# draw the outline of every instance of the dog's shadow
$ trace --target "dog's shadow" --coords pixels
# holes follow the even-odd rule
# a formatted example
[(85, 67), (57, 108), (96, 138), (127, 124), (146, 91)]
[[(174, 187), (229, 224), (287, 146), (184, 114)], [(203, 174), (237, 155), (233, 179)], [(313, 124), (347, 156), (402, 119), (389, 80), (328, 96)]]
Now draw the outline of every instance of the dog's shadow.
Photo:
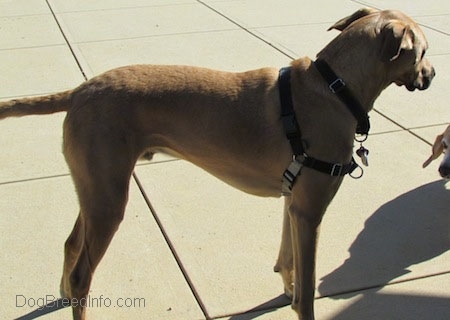
[(342, 292), (354, 290), (359, 285), (364, 287), (382, 286), (390, 281), (410, 272), (408, 268), (412, 266), (439, 256), (450, 249), (450, 191), (445, 188), (446, 181), (440, 180), (422, 186), (399, 196), (380, 207), (366, 222), (364, 228), (357, 237), (349, 249), (350, 257), (339, 267), (331, 273), (322, 278), (318, 289), (321, 295), (326, 296), (334, 293), (338, 290)]
[[(350, 256), (341, 266), (321, 279), (318, 289), (321, 296), (329, 296), (335, 299), (349, 299), (359, 294), (352, 304), (333, 316), (333, 320), (342, 319), (364, 319), (369, 315), (381, 319), (427, 319), (432, 314), (434, 319), (450, 319), (449, 297), (443, 297), (401, 294), (388, 294), (378, 292), (385, 284), (409, 272), (411, 266), (436, 258), (450, 249), (450, 191), (446, 187), (446, 181), (440, 180), (422, 186), (399, 196), (380, 207), (366, 222), (364, 228), (349, 248)], [(274, 311), (274, 304), (278, 307), (290, 304), (286, 297), (280, 296), (253, 309), (253, 312), (229, 318), (235, 320), (248, 320)], [(340, 292), (345, 294), (336, 296)]]
[[(364, 228), (357, 237), (349, 249), (350, 257), (338, 268), (321, 279), (318, 290), (323, 297), (333, 294), (334, 298), (347, 299), (359, 294), (358, 301), (337, 315), (332, 319), (363, 319), (369, 310), (376, 310), (376, 318), (393, 319), (425, 319), (432, 315), (434, 319), (450, 319), (449, 297), (441, 297), (416, 295), (388, 294), (378, 292), (383, 286), (401, 276), (411, 272), (408, 268), (441, 255), (450, 249), (450, 191), (446, 187), (446, 181), (440, 180), (422, 186), (399, 196), (380, 207), (366, 222)], [(428, 275), (418, 270), (414, 276), (423, 277)], [(442, 267), (431, 271), (432, 274), (442, 272)], [(334, 295), (338, 291), (350, 293), (339, 296)], [(372, 288), (366, 291), (357, 291), (365, 288)]]

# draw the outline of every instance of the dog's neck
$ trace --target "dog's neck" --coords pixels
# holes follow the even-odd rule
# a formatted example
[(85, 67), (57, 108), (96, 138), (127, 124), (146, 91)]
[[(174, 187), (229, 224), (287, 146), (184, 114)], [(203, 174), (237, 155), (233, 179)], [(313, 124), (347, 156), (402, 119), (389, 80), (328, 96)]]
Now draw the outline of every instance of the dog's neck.
[(349, 110), (353, 115), (358, 122), (356, 129), (356, 133), (367, 136), (370, 129), (370, 123), (366, 108), (363, 106), (348, 87), (343, 79), (337, 75), (327, 62), (321, 59), (317, 59), (313, 64), (322, 76), (324, 80), (328, 83), (330, 91), (339, 97), (342, 102), (346, 105)]
[[(383, 64), (376, 55), (376, 50), (369, 53), (372, 57), (365, 56), (363, 61), (361, 61), (361, 54), (351, 54), (358, 51), (358, 48), (354, 47), (350, 49), (347, 48), (346, 52), (342, 52), (332, 46), (328, 46), (317, 55), (317, 58), (326, 61), (332, 69), (344, 82), (364, 108), (367, 113), (372, 109), (375, 101), (380, 94), (391, 82), (383, 72), (384, 68)], [(371, 52), (365, 48), (364, 51)]]

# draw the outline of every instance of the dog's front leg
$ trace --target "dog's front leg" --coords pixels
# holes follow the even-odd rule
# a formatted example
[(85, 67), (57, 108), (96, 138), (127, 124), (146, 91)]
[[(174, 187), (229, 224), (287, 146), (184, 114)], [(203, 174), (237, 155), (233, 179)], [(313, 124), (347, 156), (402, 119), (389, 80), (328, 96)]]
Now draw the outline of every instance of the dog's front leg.
[(315, 284), (315, 252), (321, 215), (319, 215), (319, 220), (313, 218), (316, 216), (310, 217), (301, 204), (295, 205), (291, 196), (285, 196), (284, 216), (281, 245), (277, 262), (274, 268), (274, 272), (279, 272), (282, 277), (284, 286), (285, 294), (292, 299), (292, 308), (298, 312), (300, 319), (314, 319), (313, 308)]
[(315, 271), (316, 250), (319, 233), (319, 229), (322, 218), (328, 206), (335, 194), (342, 180), (331, 177), (318, 173), (305, 170), (298, 182), (294, 187), (291, 198), (291, 202), (288, 208), (289, 219), (290, 217), (294, 273), (293, 278), (294, 283), (293, 292), (292, 308), (297, 312), (300, 320), (314, 320), (314, 314)]
[(322, 216), (320, 213), (316, 214), (308, 212), (302, 207), (292, 203), (290, 207), (289, 214), (291, 222), (291, 232), (294, 263), (294, 290), (292, 303), (292, 307), (299, 315), (299, 319), (304, 320), (314, 320), (314, 310), (315, 272), (315, 266), (316, 248), (318, 237), (320, 221)]
[(274, 267), (274, 271), (280, 273), (283, 281), (285, 294), (292, 299), (293, 295), (294, 272), (293, 259), (293, 253), (291, 231), (291, 225), (289, 212), (289, 208), (291, 204), (291, 196), (285, 196), (283, 220), (282, 236), (280, 248), (278, 258), (275, 266)]

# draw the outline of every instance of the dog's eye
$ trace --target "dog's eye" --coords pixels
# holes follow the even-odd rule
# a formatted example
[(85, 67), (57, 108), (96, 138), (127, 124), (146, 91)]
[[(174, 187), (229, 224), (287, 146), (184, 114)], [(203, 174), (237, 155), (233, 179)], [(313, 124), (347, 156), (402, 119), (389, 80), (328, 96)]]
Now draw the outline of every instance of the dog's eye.
[(442, 145), (444, 149), (447, 149), (448, 147), (447, 143), (444, 141), (442, 141)]

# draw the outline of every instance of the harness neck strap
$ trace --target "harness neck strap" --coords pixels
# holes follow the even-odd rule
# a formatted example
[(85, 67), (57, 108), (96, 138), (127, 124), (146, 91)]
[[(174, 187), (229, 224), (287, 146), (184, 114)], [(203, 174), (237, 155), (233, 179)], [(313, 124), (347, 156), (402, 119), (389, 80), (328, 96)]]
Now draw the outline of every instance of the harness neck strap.
[(346, 106), (358, 122), (356, 130), (356, 134), (363, 135), (367, 136), (370, 129), (370, 124), (369, 117), (367, 113), (356, 98), (353, 95), (350, 90), (346, 85), (342, 78), (338, 77), (331, 68), (328, 63), (321, 59), (317, 59), (314, 63), (315, 66), (324, 79), (328, 84), (331, 92), (337, 95)]

